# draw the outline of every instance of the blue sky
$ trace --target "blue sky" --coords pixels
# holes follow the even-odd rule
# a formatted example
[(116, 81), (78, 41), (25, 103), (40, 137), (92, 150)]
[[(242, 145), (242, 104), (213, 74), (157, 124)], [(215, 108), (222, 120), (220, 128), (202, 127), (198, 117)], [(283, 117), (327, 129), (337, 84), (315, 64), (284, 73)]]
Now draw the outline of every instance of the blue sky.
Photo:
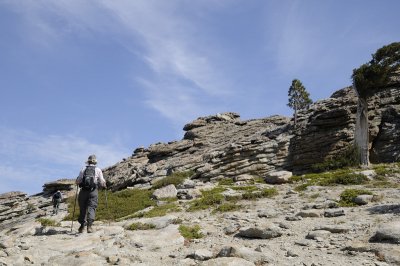
[(384, 45), (400, 40), (399, 0), (324, 0), (251, 0), (167, 0), (114, 0), (0, 0), (0, 192), (19, 190), (31, 194), (40, 192), (43, 183), (62, 178), (75, 178), (89, 155), (97, 154), (100, 168), (107, 167), (131, 155), (133, 150), (140, 146), (148, 147), (152, 143), (178, 140), (183, 137), (183, 125), (199, 117), (229, 111), (238, 112), (243, 119), (267, 117), (274, 114), (291, 115), (291, 110), (286, 106), (288, 88), (294, 78), (300, 79), (314, 100), (327, 98), (336, 90), (352, 84), (350, 78), (353, 69), (370, 60), (371, 54)]

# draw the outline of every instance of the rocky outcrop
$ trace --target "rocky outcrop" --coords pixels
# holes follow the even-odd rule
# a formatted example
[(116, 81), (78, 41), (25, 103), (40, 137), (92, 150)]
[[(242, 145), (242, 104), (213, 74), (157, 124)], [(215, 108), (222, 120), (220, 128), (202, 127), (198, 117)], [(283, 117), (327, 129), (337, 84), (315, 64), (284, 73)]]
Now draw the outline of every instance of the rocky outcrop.
[[(309, 109), (300, 111), (298, 115), (298, 124), (294, 127), (290, 118), (279, 116), (242, 121), (237, 113), (225, 113), (199, 118), (184, 126), (185, 133), (183, 140), (166, 143), (156, 143), (147, 148), (137, 148), (132, 156), (113, 166), (105, 169), (104, 173), (111, 187), (116, 190), (130, 186), (141, 187), (150, 187), (153, 181), (164, 177), (174, 172), (194, 171), (192, 178), (204, 181), (228, 178), (238, 181), (244, 176), (263, 177), (270, 173), (285, 170), (291, 171), (296, 174), (309, 171), (312, 165), (341, 155), (354, 141), (355, 122), (357, 107), (357, 97), (352, 87), (348, 87), (334, 93), (330, 98), (315, 102)], [(369, 105), (371, 161), (374, 163), (400, 161), (400, 88), (389, 88), (377, 94), (369, 100)]]
[(136, 150), (132, 156), (113, 166), (105, 169), (104, 173), (110, 185), (116, 190), (129, 186), (144, 187), (149, 187), (153, 181), (166, 176), (173, 172), (194, 171), (193, 178), (205, 181), (226, 178), (235, 178), (244, 174), (248, 174), (261, 177), (274, 169), (284, 169), (290, 167), (287, 158), (289, 145), (291, 136), (290, 131), (290, 119), (282, 116), (275, 116), (267, 118), (244, 121), (239, 121), (239, 115), (234, 113), (225, 113), (214, 116), (200, 118), (184, 126), (186, 132), (183, 140), (166, 143), (157, 143), (146, 149), (142, 148)]
[(357, 100), (356, 95), (352, 88), (349, 87), (336, 92), (328, 99), (316, 102), (309, 109), (299, 112), (298, 124), (294, 132), (294, 136), (291, 142), (290, 148), (291, 166), (291, 170), (297, 173), (307, 171), (314, 164), (323, 162), (326, 158), (338, 155), (352, 143), (354, 139), (355, 122), (357, 107)]

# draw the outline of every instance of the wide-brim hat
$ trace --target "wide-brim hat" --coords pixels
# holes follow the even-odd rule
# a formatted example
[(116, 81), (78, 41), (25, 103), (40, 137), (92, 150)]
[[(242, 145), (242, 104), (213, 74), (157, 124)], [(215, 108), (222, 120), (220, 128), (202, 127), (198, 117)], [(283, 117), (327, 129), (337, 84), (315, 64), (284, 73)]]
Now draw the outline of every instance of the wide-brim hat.
[(96, 156), (94, 155), (90, 155), (88, 158), (87, 163), (89, 163), (96, 164), (97, 162)]

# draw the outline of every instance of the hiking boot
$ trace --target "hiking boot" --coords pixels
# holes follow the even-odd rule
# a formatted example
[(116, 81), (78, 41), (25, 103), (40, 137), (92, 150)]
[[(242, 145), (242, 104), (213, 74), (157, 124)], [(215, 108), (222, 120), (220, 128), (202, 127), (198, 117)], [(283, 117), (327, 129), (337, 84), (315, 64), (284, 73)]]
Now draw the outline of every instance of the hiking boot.
[(78, 230), (79, 233), (83, 233), (84, 228), (84, 224), (81, 224), (81, 225)]
[(87, 228), (87, 233), (93, 233), (94, 231), (91, 225), (88, 225)]

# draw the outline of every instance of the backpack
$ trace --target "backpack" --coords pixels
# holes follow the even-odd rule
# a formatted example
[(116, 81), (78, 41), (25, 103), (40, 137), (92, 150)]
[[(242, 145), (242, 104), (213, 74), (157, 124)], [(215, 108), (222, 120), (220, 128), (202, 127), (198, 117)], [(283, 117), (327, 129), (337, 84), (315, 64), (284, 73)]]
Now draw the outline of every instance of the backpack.
[(61, 202), (62, 196), (60, 192), (56, 192), (53, 196), (53, 202)]
[(95, 170), (96, 166), (90, 165), (88, 166), (87, 166), (83, 174), (82, 182), (81, 182), (79, 186), (84, 190), (93, 191), (95, 188), (96, 190), (96, 185), (94, 181), (95, 179)]

